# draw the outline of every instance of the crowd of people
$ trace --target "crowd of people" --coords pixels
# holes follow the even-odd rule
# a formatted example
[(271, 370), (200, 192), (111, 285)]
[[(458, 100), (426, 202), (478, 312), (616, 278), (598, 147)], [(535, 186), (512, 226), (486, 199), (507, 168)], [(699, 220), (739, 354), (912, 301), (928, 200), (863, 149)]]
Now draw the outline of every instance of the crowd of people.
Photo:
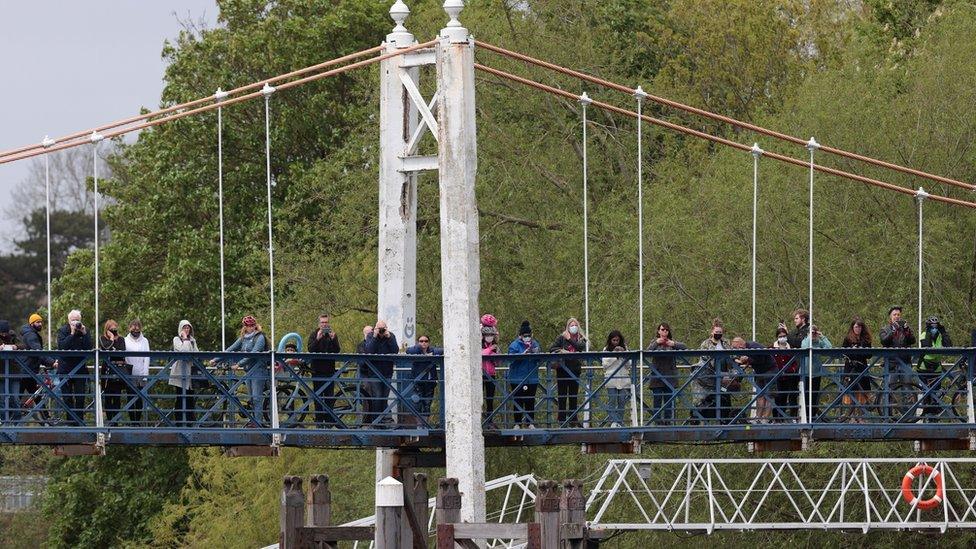
[[(703, 354), (693, 365), (686, 361), (690, 348), (676, 339), (668, 322), (658, 324), (646, 351), (686, 351), (682, 353), (650, 353), (645, 377), (653, 423), (667, 425), (678, 423), (679, 360), (691, 366), (688, 387), (693, 402), (684, 421), (730, 420), (736, 412), (730, 396), (741, 390), (742, 372), (748, 372), (756, 395), (752, 420), (763, 424), (776, 418), (796, 419), (799, 408), (800, 384), (810, 376), (811, 418), (819, 417), (819, 397), (824, 371), (823, 356), (811, 352), (812, 366), (806, 369), (806, 354), (765, 352), (736, 355), (735, 350), (832, 349), (832, 341), (811, 321), (808, 312), (801, 309), (794, 312), (791, 327), (779, 323), (770, 345), (727, 335), (722, 321), (716, 318), (698, 350), (728, 352)], [(624, 335), (618, 330), (609, 331), (604, 344), (593, 349), (577, 318), (572, 318), (546, 348), (534, 337), (530, 321), (522, 321), (514, 338), (506, 345), (501, 340), (496, 317), (486, 313), (480, 320), (484, 406), (482, 412), (489, 429), (500, 424), (535, 429), (541, 372), (546, 372), (553, 387), (553, 419), (559, 427), (580, 427), (583, 419), (579, 397), (585, 366), (596, 360), (575, 354), (600, 350), (603, 373), (599, 398), (609, 427), (625, 426), (628, 413), (634, 414), (635, 363)], [(355, 352), (380, 357), (358, 361), (358, 396), (362, 425), (391, 423), (389, 394), (393, 386), (420, 417), (430, 418), (439, 379), (438, 359), (422, 360), (415, 357), (443, 355), (443, 349), (433, 345), (429, 335), (419, 334), (414, 345), (402, 347), (383, 319), (365, 327)], [(150, 357), (120, 354), (127, 351), (148, 352), (152, 349), (139, 319), (128, 322), (126, 335), (120, 334), (120, 323), (106, 319), (99, 334), (92, 334), (78, 310), (72, 310), (56, 333), (58, 351), (91, 351), (97, 347), (103, 354), (100, 367), (105, 411), (127, 416), (130, 424), (140, 424), (148, 405), (144, 390), (150, 378)], [(85, 414), (90, 375), (84, 354), (51, 356), (32, 354), (12, 368), (7, 360), (3, 388), (5, 421), (18, 419), (26, 407), (24, 401), (37, 392), (40, 369), (50, 372), (54, 393), (63, 399), (70, 421), (80, 422)], [(852, 401), (852, 421), (858, 421), (857, 411), (873, 398), (868, 371), (875, 342), (864, 319), (853, 317), (842, 340), (845, 381)], [(254, 418), (266, 417), (272, 378), (271, 358), (252, 354), (238, 359), (230, 355), (208, 361), (207, 366), (243, 376)], [(330, 427), (341, 421), (333, 409), (337, 398), (337, 360), (333, 355), (305, 360), (291, 359), (276, 362), (276, 368), (301, 365), (307, 367), (317, 402), (313, 416), (316, 425)], [(195, 422), (198, 392), (208, 378), (199, 362), (179, 358), (170, 361), (167, 382), (175, 394), (174, 420), (182, 425)], [(34, 313), (16, 335), (7, 321), (0, 320), (0, 349), (44, 350), (42, 316)], [(908, 348), (916, 345), (918, 336), (902, 317), (902, 307), (891, 307), (878, 335), (881, 347)], [(273, 344), (254, 316), (242, 317), (239, 335), (225, 352), (263, 353), (271, 350)], [(322, 314), (306, 342), (307, 354), (337, 355), (343, 351), (328, 314)], [(924, 348), (944, 348), (953, 346), (947, 330), (938, 317), (928, 317), (919, 345)], [(170, 345), (154, 349), (188, 353), (200, 351), (191, 321), (181, 320)], [(941, 356), (932, 353), (920, 355), (914, 370), (923, 382), (934, 383), (941, 371)], [(382, 356), (401, 354), (414, 355), (407, 368), (396, 369), (396, 360)], [(300, 352), (301, 337), (297, 343), (282, 341), (278, 351)], [(913, 353), (895, 354), (894, 358), (911, 369)], [(925, 411), (936, 410), (935, 403), (928, 402)], [(499, 394), (499, 387), (507, 387), (508, 394)], [(498, 409), (501, 403), (511, 403), (505, 410)]]

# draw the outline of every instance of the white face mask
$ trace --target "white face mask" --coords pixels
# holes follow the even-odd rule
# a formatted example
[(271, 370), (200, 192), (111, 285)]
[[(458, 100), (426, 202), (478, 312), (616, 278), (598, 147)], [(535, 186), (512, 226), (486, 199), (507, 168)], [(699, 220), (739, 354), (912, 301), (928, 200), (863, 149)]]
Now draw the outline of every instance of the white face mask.
[(787, 338), (785, 337), (781, 337), (777, 339), (777, 343), (781, 345), (785, 345), (787, 342)]
[(492, 343), (494, 340), (494, 336), (485, 336), (485, 338), (484, 338), (487, 343)]
[(579, 327), (575, 325), (569, 327), (569, 332), (574, 335), (578, 333), (579, 329)]
[(522, 340), (526, 345), (530, 345), (532, 343), (532, 339), (531, 336), (526, 336), (522, 338)]

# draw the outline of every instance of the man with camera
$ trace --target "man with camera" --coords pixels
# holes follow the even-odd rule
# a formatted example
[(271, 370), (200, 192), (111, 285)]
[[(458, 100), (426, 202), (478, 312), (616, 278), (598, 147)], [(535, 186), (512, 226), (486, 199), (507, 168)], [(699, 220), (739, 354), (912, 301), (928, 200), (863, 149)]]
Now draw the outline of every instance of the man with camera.
[[(907, 323), (902, 317), (902, 307), (898, 306), (894, 306), (889, 309), (889, 322), (880, 329), (880, 337), (882, 346), (888, 348), (906, 348), (914, 346), (917, 340), (915, 335)], [(895, 362), (899, 367), (894, 369), (904, 372), (911, 372), (912, 354), (904, 354), (894, 355)]]
[[(335, 400), (335, 391), (333, 378), (335, 374), (335, 359), (311, 359), (310, 364), (314, 391), (329, 410), (333, 409)], [(318, 319), (318, 328), (308, 338), (307, 350), (311, 353), (320, 353), (335, 354), (340, 353), (340, 345), (338, 337), (331, 327), (329, 314), (323, 312)], [(319, 409), (319, 404), (316, 405), (315, 422), (320, 426), (330, 426), (336, 423), (325, 409)]]
[[(394, 372), (394, 360), (374, 360), (362, 370), (361, 375), (364, 379), (364, 386), (369, 396), (365, 406), (367, 413), (364, 414), (364, 424), (373, 423), (386, 408), (387, 401)], [(387, 323), (383, 320), (377, 320), (372, 333), (367, 335), (365, 349), (365, 354), (380, 355), (395, 355), (399, 353), (399, 347), (395, 335), (387, 329)]]
[[(66, 357), (58, 361), (56, 387), (60, 387), (58, 394), (65, 394), (64, 400), (69, 409), (79, 416), (78, 425), (83, 424), (84, 416), (88, 370), (84, 357)], [(89, 351), (93, 349), (93, 340), (87, 328), (82, 322), (81, 311), (72, 309), (67, 316), (68, 322), (58, 330), (58, 349), (69, 351)]]

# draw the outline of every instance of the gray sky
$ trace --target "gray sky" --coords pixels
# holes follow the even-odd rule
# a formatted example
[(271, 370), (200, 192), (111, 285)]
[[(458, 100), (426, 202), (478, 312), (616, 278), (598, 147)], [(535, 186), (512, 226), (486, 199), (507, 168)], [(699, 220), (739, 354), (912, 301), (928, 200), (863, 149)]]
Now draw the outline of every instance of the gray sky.
[[(37, 142), (46, 134), (56, 137), (136, 114), (141, 107), (158, 108), (165, 65), (160, 55), (164, 41), (176, 37), (181, 29), (181, 21), (204, 21), (210, 29), (216, 25), (217, 10), (215, 0), (37, 0), (30, 2), (15, 0), (0, 0), (0, 50), (4, 57), (4, 77), (0, 92), (0, 151)], [(9, 201), (11, 192), (27, 175), (29, 159), (0, 165), (0, 200)], [(6, 249), (16, 222), (3, 216), (0, 220), (0, 248)]]

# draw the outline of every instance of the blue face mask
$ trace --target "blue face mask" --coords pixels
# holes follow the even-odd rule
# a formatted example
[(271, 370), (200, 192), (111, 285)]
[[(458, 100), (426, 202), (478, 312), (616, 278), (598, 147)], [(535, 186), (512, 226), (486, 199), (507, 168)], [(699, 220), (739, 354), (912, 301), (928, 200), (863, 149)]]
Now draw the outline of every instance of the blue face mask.
[(930, 327), (928, 328), (928, 332), (932, 338), (936, 337), (939, 333), (939, 331), (937, 327)]

